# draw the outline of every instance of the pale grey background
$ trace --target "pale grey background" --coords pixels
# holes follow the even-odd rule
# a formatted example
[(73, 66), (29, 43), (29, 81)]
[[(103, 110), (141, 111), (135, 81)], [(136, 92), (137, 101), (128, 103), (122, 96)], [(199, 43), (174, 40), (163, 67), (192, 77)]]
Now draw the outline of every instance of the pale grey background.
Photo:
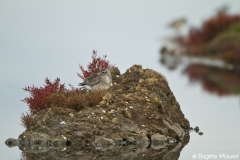
[(24, 128), (20, 124), (20, 114), (28, 110), (27, 105), (19, 101), (28, 95), (21, 88), (31, 85), (42, 86), (46, 77), (49, 77), (52, 81), (59, 76), (62, 83), (70, 83), (76, 86), (81, 81), (77, 76), (76, 72), (80, 72), (77, 65), (81, 64), (85, 66), (91, 60), (90, 56), (93, 49), (97, 50), (99, 55), (107, 54), (110, 61), (115, 64), (120, 69), (122, 73), (133, 64), (142, 64), (144, 68), (151, 68), (162, 73), (167, 77), (169, 84), (182, 108), (182, 111), (189, 120), (192, 126), (198, 125), (205, 134), (201, 137), (191, 133), (191, 139), (189, 144), (185, 147), (181, 153), (180, 159), (191, 159), (192, 154), (203, 153), (219, 153), (240, 154), (240, 141), (238, 137), (240, 134), (240, 113), (239, 96), (219, 97), (205, 92), (199, 84), (189, 85), (187, 78), (180, 73), (181, 68), (174, 72), (170, 72), (159, 64), (159, 55), (158, 51), (162, 44), (162, 37), (173, 34), (173, 31), (167, 28), (167, 24), (177, 18), (186, 17), (191, 25), (200, 25), (203, 20), (215, 14), (215, 10), (220, 6), (224, 4), (229, 4), (231, 13), (240, 13), (240, 1), (236, 0), (198, 0), (165, 1), (163, 0), (126, 0), (116, 1), (108, 0), (96, 1), (69, 0), (71, 1), (57, 0), (43, 0), (39, 1), (33, 0), (0, 0), (0, 105), (0, 125), (1, 129), (0, 140), (1, 159), (11, 160), (20, 159), (20, 152), (17, 147), (11, 149), (5, 146), (4, 141), (10, 137), (17, 138), (19, 134), (23, 132)]

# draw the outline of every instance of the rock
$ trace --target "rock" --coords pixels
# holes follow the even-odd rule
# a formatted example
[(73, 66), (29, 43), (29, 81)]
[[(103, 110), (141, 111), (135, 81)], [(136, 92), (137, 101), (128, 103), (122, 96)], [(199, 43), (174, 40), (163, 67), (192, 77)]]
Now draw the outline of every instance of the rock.
[(79, 111), (76, 116), (80, 118), (83, 116), (82, 111)]
[[(136, 159), (143, 159), (143, 154), (149, 159), (164, 159), (164, 156), (168, 156), (168, 159), (178, 159), (180, 152), (185, 145), (184, 143), (169, 143), (174, 142), (180, 138), (183, 138), (182, 142), (189, 142), (189, 136), (185, 136), (185, 131), (189, 130), (190, 126), (188, 120), (184, 116), (177, 101), (169, 87), (166, 78), (161, 74), (150, 69), (144, 69), (139, 65), (134, 65), (128, 69), (122, 76), (117, 68), (110, 69), (115, 85), (111, 86), (107, 92), (103, 97), (100, 103), (94, 107), (89, 107), (83, 108), (79, 111), (68, 108), (56, 107), (49, 108), (42, 110), (35, 115), (27, 129), (20, 135), (18, 139), (9, 139), (5, 142), (9, 147), (13, 146), (17, 146), (32, 159), (46, 159), (47, 156), (50, 159), (78, 159), (80, 154), (82, 159), (112, 159), (119, 159), (119, 156), (130, 158), (125, 155), (130, 155)], [(160, 154), (153, 152), (161, 148), (164, 148)], [(146, 147), (150, 147), (154, 150), (145, 150)], [(51, 150), (55, 153), (53, 154), (47, 150)], [(166, 142), (172, 147), (166, 146)], [(59, 124), (64, 121), (66, 124)], [(135, 152), (139, 149), (142, 152)], [(104, 151), (108, 148), (107, 152)]]
[(164, 135), (162, 135), (158, 133), (157, 133), (151, 136), (151, 148), (155, 149), (156, 150), (160, 150), (158, 149), (165, 148), (166, 147), (166, 143), (165, 142), (167, 141), (167, 137)]
[(110, 99), (111, 98), (111, 94), (109, 93), (108, 93), (102, 98), (103, 100)]
[(110, 120), (109, 119), (107, 116), (103, 115), (102, 117), (101, 115), (101, 119), (106, 122)]
[(124, 112), (124, 110), (118, 107), (117, 110), (118, 113), (120, 114)]
[(103, 137), (97, 137), (95, 141), (95, 144), (98, 145), (115, 145), (115, 141), (114, 140)]
[(74, 117), (74, 116), (71, 112), (69, 115), (71, 118)]
[(106, 100), (105, 102), (104, 100), (100, 102), (99, 105), (102, 105), (106, 104)]
[(127, 137), (126, 141), (127, 141), (128, 144), (135, 144), (136, 142), (136, 140), (132, 137)]
[(132, 119), (132, 115), (130, 110), (125, 110), (124, 112), (126, 116), (130, 119)]
[(203, 135), (203, 132), (200, 132), (197, 134), (202, 135)]
[(114, 117), (112, 120), (112, 124), (113, 123), (117, 125), (120, 123), (118, 119), (119, 118)]
[(144, 148), (146, 148), (150, 145), (150, 141), (148, 137), (146, 136), (142, 136), (138, 142), (136, 143), (139, 144), (142, 146), (144, 146)]
[(197, 125), (194, 129), (194, 130), (197, 134), (199, 131), (199, 127)]

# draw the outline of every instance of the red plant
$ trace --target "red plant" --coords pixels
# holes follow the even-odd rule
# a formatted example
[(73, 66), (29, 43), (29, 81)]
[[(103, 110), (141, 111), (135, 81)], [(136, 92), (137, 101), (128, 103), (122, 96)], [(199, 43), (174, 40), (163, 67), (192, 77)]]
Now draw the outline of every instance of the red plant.
[(46, 77), (44, 87), (40, 87), (38, 88), (34, 86), (30, 87), (29, 86), (22, 89), (25, 91), (27, 91), (30, 93), (30, 97), (27, 97), (22, 100), (24, 102), (28, 104), (30, 111), (30, 112), (32, 115), (36, 113), (42, 109), (50, 107), (49, 106), (49, 102), (48, 98), (51, 94), (56, 93), (64, 92), (66, 90), (64, 84), (60, 84), (60, 79), (58, 78), (53, 82), (52, 82), (47, 78)]
[[(36, 87), (34, 86), (30, 87), (30, 86), (23, 88), (23, 90), (29, 92), (30, 96), (23, 99), (22, 101), (28, 104), (31, 116), (32, 115), (33, 115), (40, 111), (40, 110), (51, 107), (55, 105), (51, 100), (53, 100), (53, 95), (55, 95), (55, 97), (68, 97), (67, 93), (72, 93), (72, 92), (78, 96), (84, 96), (85, 93), (80, 90), (79, 88), (75, 88), (74, 86), (70, 85), (71, 89), (69, 90), (65, 89), (65, 84), (60, 84), (60, 80), (59, 78), (55, 79), (56, 80), (52, 82), (47, 78), (46, 77), (44, 87)], [(85, 79), (90, 75), (93, 73), (96, 73), (100, 71), (100, 69), (104, 68), (108, 68), (114, 66), (109, 64), (109, 61), (106, 60), (106, 55), (103, 56), (103, 58), (99, 57), (97, 57), (97, 52), (93, 49), (92, 62), (87, 66), (88, 68), (86, 71), (80, 64), (80, 68), (83, 74), (84, 75), (78, 74), (79, 78)], [(99, 98), (98, 97), (102, 98), (100, 97), (104, 94), (92, 94), (93, 98), (95, 95), (96, 102), (94, 100), (94, 104), (97, 103)], [(27, 123), (28, 115), (26, 116), (23, 115), (22, 117), (24, 123), (23, 124)], [(77, 103), (80, 107), (83, 106), (83, 102), (78, 102), (80, 103)], [(64, 104), (60, 104), (63, 105), (59, 107), (61, 107), (65, 105), (65, 100), (63, 99)], [(88, 101), (88, 99), (84, 99), (83, 101)], [(90, 98), (89, 101), (93, 101)], [(72, 106), (69, 108), (73, 108)], [(84, 103), (88, 104), (87, 102)], [(64, 95), (66, 94), (67, 96)]]
[(101, 59), (101, 57), (97, 57), (97, 51), (93, 50), (92, 55), (92, 62), (87, 65), (87, 69), (83, 69), (85, 68), (81, 65), (79, 67), (82, 73), (83, 74), (77, 73), (80, 78), (84, 80), (92, 74), (94, 73), (98, 73), (102, 68), (107, 68), (115, 66), (111, 64), (110, 65), (108, 60), (106, 60), (106, 58), (108, 56), (104, 55)]

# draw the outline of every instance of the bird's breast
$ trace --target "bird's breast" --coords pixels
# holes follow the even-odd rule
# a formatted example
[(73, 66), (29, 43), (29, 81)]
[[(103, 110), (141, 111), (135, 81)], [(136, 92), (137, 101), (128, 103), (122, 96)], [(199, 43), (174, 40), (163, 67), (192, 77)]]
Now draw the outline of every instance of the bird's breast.
[(112, 82), (112, 78), (109, 76), (104, 76), (103, 78), (103, 82), (107, 84), (111, 84)]

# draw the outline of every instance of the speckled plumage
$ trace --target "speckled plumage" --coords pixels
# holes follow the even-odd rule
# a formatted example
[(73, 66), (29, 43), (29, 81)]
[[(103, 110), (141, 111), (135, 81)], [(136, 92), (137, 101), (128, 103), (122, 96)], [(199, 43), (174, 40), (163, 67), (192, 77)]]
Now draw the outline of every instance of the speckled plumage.
[(94, 91), (97, 90), (107, 90), (110, 86), (112, 82), (112, 77), (110, 71), (107, 69), (101, 69), (99, 73), (90, 75), (84, 82), (80, 83), (79, 82), (79, 86), (83, 86), (82, 87), (87, 89), (90, 90)]

